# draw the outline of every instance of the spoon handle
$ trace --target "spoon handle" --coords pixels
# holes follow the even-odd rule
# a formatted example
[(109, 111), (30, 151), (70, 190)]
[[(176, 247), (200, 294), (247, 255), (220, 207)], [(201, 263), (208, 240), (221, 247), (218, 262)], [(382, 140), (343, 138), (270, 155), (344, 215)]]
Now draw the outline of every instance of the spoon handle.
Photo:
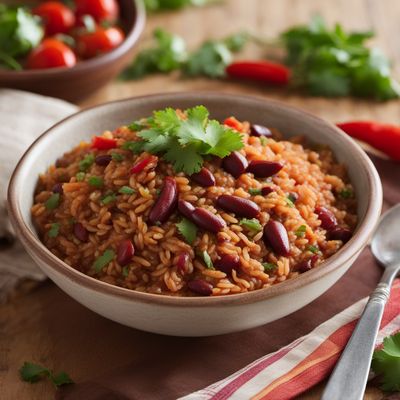
[(371, 295), (367, 304), (351, 337), (336, 366), (323, 393), (322, 400), (363, 400), (365, 389), (369, 373), (371, 360), (385, 305), (389, 297), (391, 284), (395, 275), (396, 270), (388, 268), (385, 272), (380, 283)]

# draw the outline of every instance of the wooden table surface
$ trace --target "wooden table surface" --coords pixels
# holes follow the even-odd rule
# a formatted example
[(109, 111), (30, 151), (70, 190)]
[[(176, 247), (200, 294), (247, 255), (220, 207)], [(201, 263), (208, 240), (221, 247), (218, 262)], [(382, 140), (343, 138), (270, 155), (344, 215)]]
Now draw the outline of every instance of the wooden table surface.
[[(67, 371), (78, 381), (83, 381), (93, 375), (93, 369), (99, 375), (116, 366), (108, 363), (108, 354), (119, 351), (119, 365), (123, 365), (130, 361), (133, 348), (126, 352), (124, 346), (112, 347), (96, 339), (96, 335), (106, 323), (115, 325), (115, 339), (127, 343), (141, 334), (100, 317), (84, 308), (61, 292), (54, 284), (48, 282), (33, 289), (25, 284), (9, 302), (0, 308), (0, 398), (5, 400), (22, 399), (42, 400), (54, 398), (54, 390), (50, 384), (42, 383), (29, 385), (20, 381), (17, 371), (25, 360), (34, 360), (50, 366), (60, 366)], [(149, 17), (145, 31), (142, 37), (141, 45), (149, 38), (154, 27), (160, 26), (183, 36), (192, 49), (207, 38), (218, 38), (242, 30), (249, 30), (257, 34), (272, 38), (290, 25), (307, 22), (312, 14), (319, 13), (330, 23), (340, 21), (346, 29), (363, 30), (373, 29), (378, 36), (373, 40), (394, 60), (395, 74), (400, 78), (400, 2), (396, 0), (227, 0), (219, 4), (201, 9), (190, 8), (180, 12), (165, 13)], [(152, 76), (139, 81), (126, 82), (113, 82), (79, 105), (86, 107), (112, 100), (151, 93), (193, 90), (208, 90), (247, 94), (278, 99), (299, 107), (332, 121), (360, 118), (366, 118), (398, 123), (400, 118), (400, 102), (377, 103), (350, 99), (332, 99), (310, 98), (265, 87), (204, 79), (181, 80), (174, 76)], [(78, 314), (85, 319), (89, 331), (82, 332), (75, 330), (73, 320)], [(324, 385), (322, 384), (300, 397), (302, 399), (318, 399)], [(381, 399), (384, 395), (377, 389), (369, 386), (365, 399)], [(253, 57), (261, 56), (260, 48), (249, 46), (245, 55)], [(68, 340), (68, 334), (79, 336), (78, 348), (70, 348)], [(65, 319), (65, 324), (56, 326), (54, 320)]]

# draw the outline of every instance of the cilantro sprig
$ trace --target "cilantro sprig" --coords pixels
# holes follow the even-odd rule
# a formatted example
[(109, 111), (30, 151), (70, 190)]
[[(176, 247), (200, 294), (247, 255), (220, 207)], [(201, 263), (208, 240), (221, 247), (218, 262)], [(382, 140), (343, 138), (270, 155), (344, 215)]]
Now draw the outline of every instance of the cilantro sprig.
[(241, 134), (219, 123), (218, 121), (209, 119), (209, 113), (206, 107), (200, 105), (189, 109), (185, 110), (186, 119), (180, 118), (175, 110), (171, 108), (167, 108), (164, 110), (155, 111), (152, 117), (148, 119), (148, 128), (140, 131), (138, 135), (142, 140), (138, 142), (133, 142), (135, 151), (141, 150), (154, 154), (161, 154), (166, 161), (172, 164), (176, 172), (183, 172), (189, 175), (197, 172), (201, 169), (204, 159), (209, 156), (214, 155), (222, 158), (227, 156), (233, 151), (241, 149), (243, 145)]
[(191, 245), (193, 244), (196, 238), (198, 229), (196, 225), (187, 219), (186, 218), (182, 218), (182, 220), (178, 223), (176, 225), (180, 234), (182, 235), (187, 243)]
[(68, 384), (74, 383), (67, 373), (61, 372), (56, 374), (51, 370), (47, 368), (40, 365), (28, 362), (24, 362), (23, 366), (21, 367), (19, 371), (21, 379), (26, 382), (35, 383), (43, 379), (47, 378), (57, 387)]
[(381, 388), (386, 391), (400, 391), (400, 332), (385, 338), (383, 342), (383, 348), (374, 352), (372, 363), (372, 368), (375, 373), (380, 376), (382, 385)]

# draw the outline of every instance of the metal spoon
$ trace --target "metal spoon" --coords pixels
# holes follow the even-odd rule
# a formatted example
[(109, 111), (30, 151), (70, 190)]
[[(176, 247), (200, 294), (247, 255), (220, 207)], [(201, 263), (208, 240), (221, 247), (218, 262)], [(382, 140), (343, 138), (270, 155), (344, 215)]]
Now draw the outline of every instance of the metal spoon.
[(400, 228), (400, 203), (384, 214), (373, 236), (371, 244), (371, 249), (374, 256), (384, 269), (383, 275), (379, 284), (370, 297), (361, 317), (329, 380), (321, 399), (326, 400), (362, 400), (365, 392), (374, 346), (379, 329), (385, 305), (389, 297), (392, 282), (400, 270), (400, 242), (399, 238)]

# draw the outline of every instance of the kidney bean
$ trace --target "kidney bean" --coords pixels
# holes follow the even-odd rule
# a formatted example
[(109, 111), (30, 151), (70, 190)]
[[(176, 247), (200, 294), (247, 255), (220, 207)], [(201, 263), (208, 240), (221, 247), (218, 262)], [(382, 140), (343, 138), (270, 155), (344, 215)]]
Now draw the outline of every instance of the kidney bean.
[(261, 137), (266, 137), (270, 138), (273, 136), (271, 131), (266, 127), (262, 125), (254, 124), (250, 126), (250, 133), (252, 136)]
[(223, 254), (221, 258), (217, 260), (214, 264), (217, 269), (227, 274), (227, 275), (231, 275), (233, 269), (237, 270), (240, 266), (240, 259), (238, 255), (230, 254)]
[(238, 178), (241, 174), (245, 173), (248, 165), (248, 161), (247, 160), (240, 152), (234, 151), (230, 154), (230, 155), (224, 158), (223, 157), (222, 165), (223, 169), (227, 172), (231, 174), (234, 178)]
[(199, 172), (191, 175), (191, 179), (200, 185), (204, 187), (207, 187), (214, 186), (216, 182), (214, 176), (208, 168), (203, 167)]
[(271, 219), (264, 227), (263, 234), (263, 239), (266, 246), (270, 246), (274, 252), (278, 254), (278, 255), (287, 256), (289, 255), (290, 251), (289, 241), (287, 232), (283, 224), (277, 221)]
[(117, 261), (119, 265), (124, 266), (130, 263), (134, 254), (135, 250), (133, 245), (131, 241), (127, 239), (128, 240), (123, 240), (119, 245), (117, 251)]
[(203, 208), (196, 208), (191, 215), (190, 218), (196, 225), (203, 229), (216, 233), (223, 229), (226, 225), (225, 221), (219, 216), (214, 214), (211, 212)]
[(262, 178), (267, 178), (273, 176), (283, 168), (283, 164), (279, 162), (276, 162), (264, 160), (254, 160), (252, 161), (251, 161), (247, 168), (247, 172), (249, 172), (253, 173), (255, 177)]
[(179, 200), (178, 203), (178, 209), (180, 213), (184, 216), (190, 220), (195, 209), (195, 207), (190, 203), (184, 200)]
[(73, 229), (74, 234), (79, 240), (83, 242), (87, 242), (89, 238), (89, 233), (86, 229), (80, 222), (74, 224)]
[(95, 161), (96, 164), (100, 166), (107, 166), (111, 161), (113, 156), (105, 154), (104, 155), (100, 155), (96, 156)]
[(344, 243), (348, 242), (351, 238), (352, 237), (352, 233), (349, 229), (341, 227), (336, 227), (328, 232), (328, 239), (331, 240), (340, 240)]
[(313, 267), (312, 263), (312, 259), (310, 258), (311, 259), (301, 261), (295, 265), (294, 270), (300, 273), (303, 273), (308, 271), (312, 269)]
[(183, 275), (187, 273), (188, 269), (188, 263), (190, 258), (189, 254), (190, 253), (184, 252), (180, 254), (177, 261), (177, 269), (179, 273)]
[(57, 183), (53, 186), (52, 191), (54, 193), (64, 194), (63, 193), (63, 184), (61, 183)]
[(319, 256), (315, 254), (311, 257), (310, 261), (311, 259), (311, 263), (312, 267), (314, 267), (318, 261), (319, 260)]
[(201, 295), (208, 296), (212, 294), (212, 292), (213, 286), (208, 282), (202, 279), (196, 279), (188, 282), (188, 286), (190, 290), (196, 293)]
[(162, 223), (167, 220), (174, 210), (177, 204), (178, 193), (176, 181), (171, 177), (167, 176), (164, 181), (164, 185), (160, 194), (156, 202), (152, 208), (149, 215), (149, 222), (153, 224), (158, 222)]
[(318, 216), (318, 217), (321, 222), (321, 227), (329, 231), (334, 229), (337, 225), (337, 221), (336, 218), (332, 212), (328, 209), (324, 207), (320, 206), (315, 208), (315, 211)]
[(261, 190), (261, 194), (265, 196), (266, 196), (271, 193), (275, 191), (274, 190), (271, 186), (264, 186)]
[(217, 200), (217, 205), (226, 211), (234, 213), (235, 215), (247, 218), (254, 218), (259, 214), (260, 210), (259, 206), (254, 202), (248, 199), (236, 196), (230, 195), (221, 195)]
[(130, 173), (133, 174), (139, 173), (143, 171), (148, 164), (154, 160), (154, 157), (152, 156), (145, 158), (138, 162), (131, 168)]

